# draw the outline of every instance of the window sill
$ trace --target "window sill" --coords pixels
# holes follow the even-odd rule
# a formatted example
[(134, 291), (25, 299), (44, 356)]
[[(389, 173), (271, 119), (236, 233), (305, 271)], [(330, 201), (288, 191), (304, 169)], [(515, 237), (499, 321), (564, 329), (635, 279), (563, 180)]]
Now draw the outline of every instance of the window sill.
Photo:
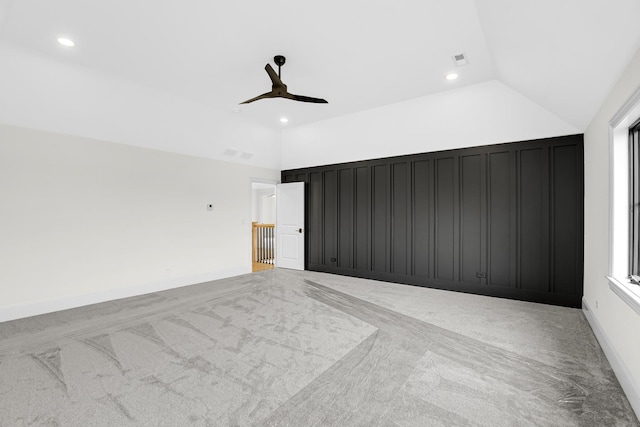
[(610, 289), (632, 308), (636, 313), (640, 315), (640, 286), (633, 284), (627, 279), (619, 279), (607, 276)]

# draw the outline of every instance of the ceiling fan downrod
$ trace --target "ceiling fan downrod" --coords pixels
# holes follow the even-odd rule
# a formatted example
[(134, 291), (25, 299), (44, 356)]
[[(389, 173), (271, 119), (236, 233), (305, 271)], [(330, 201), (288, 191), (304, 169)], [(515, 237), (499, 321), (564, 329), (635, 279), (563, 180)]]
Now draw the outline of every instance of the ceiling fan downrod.
[(284, 56), (280, 55), (276, 55), (274, 58), (274, 62), (278, 67), (278, 77), (281, 78), (281, 66), (285, 64), (286, 60), (286, 59)]

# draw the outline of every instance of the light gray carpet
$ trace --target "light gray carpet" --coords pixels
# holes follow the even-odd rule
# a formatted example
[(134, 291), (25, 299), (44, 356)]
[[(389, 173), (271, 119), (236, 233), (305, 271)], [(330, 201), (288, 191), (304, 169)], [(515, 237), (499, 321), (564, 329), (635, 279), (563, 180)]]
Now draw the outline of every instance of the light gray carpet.
[(0, 425), (107, 426), (141, 425), (260, 426), (640, 426), (580, 310), (456, 293), (316, 273), (274, 270), (0, 324)]

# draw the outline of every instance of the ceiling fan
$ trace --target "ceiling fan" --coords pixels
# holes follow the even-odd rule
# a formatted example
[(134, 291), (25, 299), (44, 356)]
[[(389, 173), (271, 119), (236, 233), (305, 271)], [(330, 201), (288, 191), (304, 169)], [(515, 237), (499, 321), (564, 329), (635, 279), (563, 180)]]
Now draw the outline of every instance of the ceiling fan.
[(325, 99), (315, 98), (306, 96), (290, 94), (287, 90), (287, 86), (282, 81), (280, 76), (281, 66), (285, 64), (286, 58), (281, 55), (274, 56), (274, 62), (278, 67), (278, 71), (277, 75), (270, 64), (266, 64), (265, 68), (272, 82), (272, 89), (271, 91), (245, 101), (240, 104), (250, 103), (260, 99), (275, 98), (280, 97), (302, 102), (321, 103), (328, 103)]

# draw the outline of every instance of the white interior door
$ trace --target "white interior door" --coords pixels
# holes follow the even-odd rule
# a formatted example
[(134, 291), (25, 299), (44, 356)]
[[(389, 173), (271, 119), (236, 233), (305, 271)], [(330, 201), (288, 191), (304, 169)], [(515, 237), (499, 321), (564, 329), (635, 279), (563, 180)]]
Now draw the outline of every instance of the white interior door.
[(299, 270), (304, 270), (305, 251), (304, 242), (304, 183), (300, 182), (295, 183), (276, 184), (276, 267)]

